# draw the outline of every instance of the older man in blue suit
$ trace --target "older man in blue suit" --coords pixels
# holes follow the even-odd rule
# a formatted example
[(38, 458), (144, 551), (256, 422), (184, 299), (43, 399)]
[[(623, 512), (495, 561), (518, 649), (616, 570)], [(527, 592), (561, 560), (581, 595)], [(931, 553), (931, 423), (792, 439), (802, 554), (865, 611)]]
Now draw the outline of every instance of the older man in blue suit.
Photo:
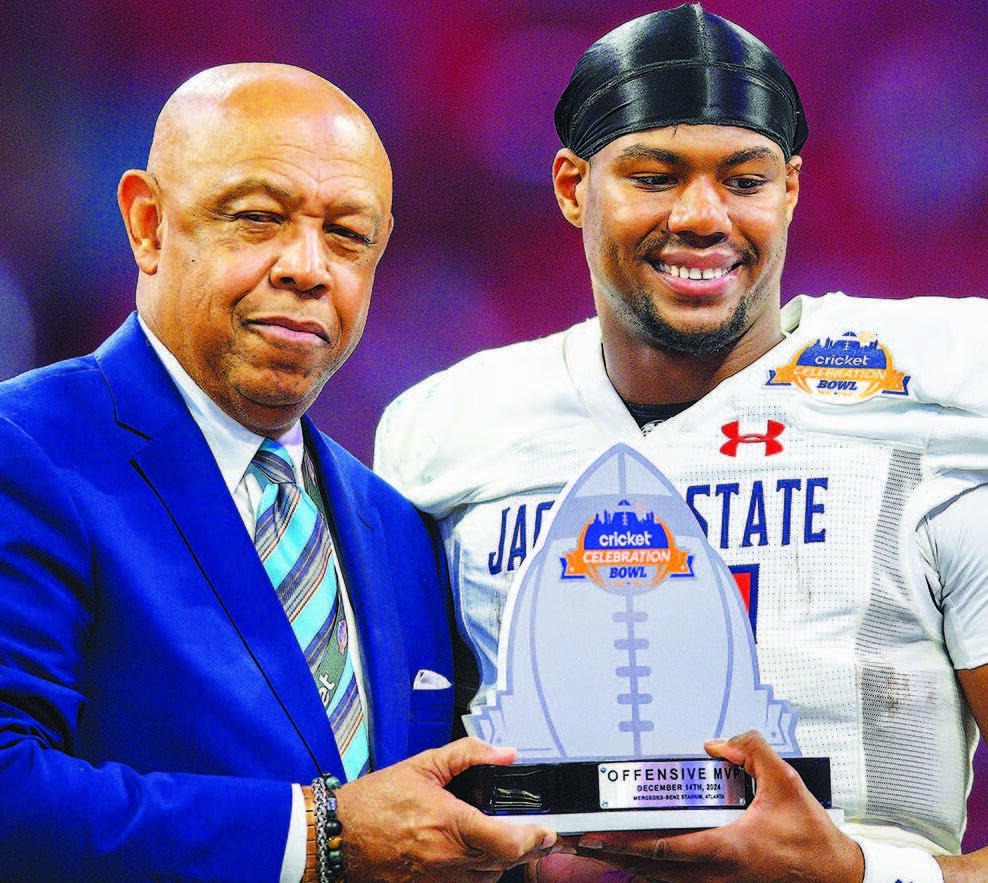
[(538, 825), (516, 827), (489, 819), (442, 789), (451, 776), (475, 762), (509, 762), (513, 754), (468, 739), (443, 747), (450, 733), (452, 665), (443, 562), (426, 524), (406, 501), (315, 428), (303, 414), (362, 335), (375, 269), (391, 230), (391, 173), (386, 154), (369, 120), (345, 94), (312, 73), (281, 65), (234, 65), (202, 72), (178, 89), (159, 116), (147, 170), (125, 172), (117, 195), (139, 271), (136, 313), (93, 355), (41, 369), (0, 385), (0, 880), (159, 880), (496, 879), (501, 870), (546, 851), (555, 836)]

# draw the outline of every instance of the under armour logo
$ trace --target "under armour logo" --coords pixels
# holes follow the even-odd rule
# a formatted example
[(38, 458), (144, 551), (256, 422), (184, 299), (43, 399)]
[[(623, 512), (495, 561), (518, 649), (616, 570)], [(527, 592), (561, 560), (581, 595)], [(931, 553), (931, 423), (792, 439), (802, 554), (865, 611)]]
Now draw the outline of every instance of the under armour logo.
[(733, 421), (722, 426), (722, 432), (730, 439), (721, 446), (720, 452), (731, 457), (737, 456), (738, 446), (742, 444), (761, 443), (765, 445), (765, 456), (770, 456), (782, 452), (784, 446), (777, 440), (785, 429), (784, 423), (768, 419), (766, 434), (751, 433), (742, 435), (739, 432), (739, 421)]

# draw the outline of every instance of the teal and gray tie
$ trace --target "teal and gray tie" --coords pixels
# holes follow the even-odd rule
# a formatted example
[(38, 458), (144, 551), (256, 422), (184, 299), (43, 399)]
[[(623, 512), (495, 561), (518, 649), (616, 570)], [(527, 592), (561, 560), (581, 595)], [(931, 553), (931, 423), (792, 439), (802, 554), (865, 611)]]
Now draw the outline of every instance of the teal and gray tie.
[(321, 513), (309, 496), (298, 486), (288, 453), (281, 444), (268, 439), (263, 442), (248, 469), (257, 479), (262, 490), (255, 530), (255, 546), (305, 654), (331, 724), (348, 782), (369, 770), (369, 751), (366, 725), (348, 645), (348, 626), (333, 558), (335, 553), (332, 538)]

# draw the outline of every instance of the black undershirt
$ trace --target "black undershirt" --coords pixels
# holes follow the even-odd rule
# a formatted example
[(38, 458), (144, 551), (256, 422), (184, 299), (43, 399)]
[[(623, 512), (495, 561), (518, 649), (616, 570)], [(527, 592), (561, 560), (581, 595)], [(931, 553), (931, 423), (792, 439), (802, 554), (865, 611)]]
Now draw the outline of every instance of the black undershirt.
[(631, 402), (621, 399), (641, 429), (667, 420), (692, 406), (696, 401), (691, 401), (667, 404), (644, 404)]

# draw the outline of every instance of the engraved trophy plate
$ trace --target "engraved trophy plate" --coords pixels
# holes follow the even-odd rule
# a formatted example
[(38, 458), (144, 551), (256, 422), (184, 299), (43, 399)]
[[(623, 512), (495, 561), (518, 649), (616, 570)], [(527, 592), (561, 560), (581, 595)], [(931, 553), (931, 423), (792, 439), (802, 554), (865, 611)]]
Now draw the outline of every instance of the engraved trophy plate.
[[(515, 746), (519, 753), (516, 766), (476, 768), (452, 787), (486, 812), (524, 820), (538, 813), (561, 833), (622, 829), (711, 827), (736, 819), (752, 799), (751, 780), (727, 763), (707, 757), (702, 743), (757, 728), (776, 751), (792, 761), (822, 804), (830, 806), (828, 760), (801, 758), (795, 732), (799, 713), (761, 681), (750, 622), (734, 578), (671, 483), (649, 459), (626, 444), (617, 444), (600, 455), (563, 490), (538, 544), (517, 575), (508, 596), (499, 640), (498, 681), (488, 700), (463, 718), (468, 733), (493, 744)], [(648, 787), (662, 784), (682, 784), (684, 789)]]
[(751, 799), (743, 769), (722, 760), (710, 758), (704, 759), (689, 758), (662, 760), (600, 763), (598, 767), (599, 804), (601, 809), (612, 809), (721, 807), (744, 808)]

